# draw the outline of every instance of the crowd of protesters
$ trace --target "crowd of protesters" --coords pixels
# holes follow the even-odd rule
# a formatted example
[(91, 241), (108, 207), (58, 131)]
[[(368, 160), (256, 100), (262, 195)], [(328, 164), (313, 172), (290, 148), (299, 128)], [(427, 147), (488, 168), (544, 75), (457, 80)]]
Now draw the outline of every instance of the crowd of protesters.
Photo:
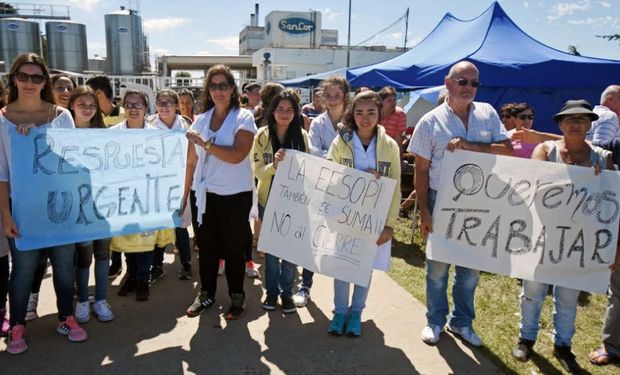
[[(104, 76), (94, 76), (80, 87), (69, 75), (51, 75), (40, 57), (31, 53), (15, 58), (0, 94), (0, 215), (4, 235), (0, 240), (0, 314), (2, 334), (7, 336), (7, 351), (13, 355), (26, 351), (26, 321), (36, 319), (38, 299), (55, 297), (39, 295), (42, 278), (51, 262), (58, 313), (57, 332), (78, 343), (89, 337), (82, 325), (92, 317), (105, 322), (114, 320), (113, 308), (108, 301), (108, 282), (122, 274), (124, 253), (126, 271), (117, 295), (134, 295), (137, 302), (150, 299), (150, 286), (165, 274), (163, 264), (165, 246), (174, 244), (180, 257), (179, 280), (191, 280), (194, 276), (189, 226), (193, 228), (194, 242), (198, 249), (199, 293), (186, 309), (187, 317), (197, 316), (215, 304), (218, 275), (225, 274), (230, 300), (225, 320), (239, 319), (247, 305), (243, 278), (260, 276), (252, 257), (273, 178), (288, 149), (304, 152), (372, 174), (400, 180), (402, 153), (415, 154), (415, 189), (400, 208), (415, 198), (420, 210), (420, 229), (424, 235), (433, 231), (432, 211), (439, 182), (439, 173), (444, 152), (460, 149), (577, 165), (596, 169), (614, 169), (614, 159), (609, 149), (620, 134), (620, 86), (608, 86), (595, 109), (586, 100), (569, 100), (554, 117), (561, 134), (545, 133), (532, 129), (536, 110), (526, 103), (507, 103), (497, 112), (488, 104), (474, 101), (480, 82), (478, 68), (468, 61), (453, 65), (444, 81), (446, 90), (439, 105), (420, 119), (406, 147), (407, 113), (397, 105), (397, 92), (391, 86), (375, 91), (363, 87), (353, 94), (347, 80), (341, 77), (326, 78), (312, 93), (311, 103), (302, 106), (298, 93), (277, 83), (238, 85), (229, 67), (214, 65), (207, 73), (201, 98), (197, 101), (192, 91), (164, 89), (155, 94), (156, 113), (149, 114), (149, 98), (143, 91), (127, 90), (116, 104), (110, 79)], [(25, 137), (32, 128), (70, 128), (155, 129), (185, 132), (189, 142), (180, 227), (24, 251), (16, 249), (14, 239), (20, 232), (11, 214), (10, 127)], [(453, 290), (454, 310), (449, 314), (447, 291), (449, 264), (426, 260), (427, 324), (420, 337), (431, 346), (439, 342), (444, 327), (475, 347), (484, 344), (471, 326), (475, 316), (474, 295), (480, 271), (456, 266)], [(283, 313), (290, 314), (309, 303), (314, 272), (303, 268), (299, 285), (295, 287), (297, 264), (264, 253), (264, 284), (266, 291), (261, 307), (268, 311), (277, 310), (279, 301)], [(326, 330), (333, 335), (361, 336), (363, 314), (369, 289), (355, 284), (351, 295), (349, 283), (335, 278), (333, 317)], [(578, 291), (553, 285), (556, 315), (554, 354), (566, 370), (575, 373), (580, 369), (571, 350)], [(520, 333), (513, 356), (527, 362), (537, 338), (541, 307), (550, 285), (523, 280)], [(618, 256), (612, 267), (609, 307), (605, 319), (603, 346), (590, 354), (590, 362), (601, 366), (620, 358), (620, 281)], [(394, 192), (386, 223), (377, 241), (378, 247), (373, 269), (388, 270), (391, 242), (402, 196), (399, 187)], [(88, 286), (93, 263), (95, 292), (91, 302)]]

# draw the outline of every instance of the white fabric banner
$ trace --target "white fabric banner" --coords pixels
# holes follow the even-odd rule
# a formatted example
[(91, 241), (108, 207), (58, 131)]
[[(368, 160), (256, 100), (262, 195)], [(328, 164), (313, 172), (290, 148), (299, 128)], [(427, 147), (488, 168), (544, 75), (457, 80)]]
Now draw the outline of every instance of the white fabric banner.
[(596, 177), (594, 169), (569, 165), (464, 151), (446, 152), (442, 164), (440, 184), (433, 215), (433, 232), (427, 241), (427, 256), (431, 259), (485, 271), (587, 291), (605, 294), (609, 283), (610, 267), (614, 260), (618, 233), (620, 174), (616, 171), (603, 171)]
[(284, 160), (280, 163), (273, 181), (263, 220), (258, 247), (261, 250), (313, 271), (363, 286), (369, 286), (373, 263), (377, 250), (376, 241), (384, 228), (396, 181), (385, 177), (377, 179), (374, 175), (360, 171), (305, 153), (287, 150)]

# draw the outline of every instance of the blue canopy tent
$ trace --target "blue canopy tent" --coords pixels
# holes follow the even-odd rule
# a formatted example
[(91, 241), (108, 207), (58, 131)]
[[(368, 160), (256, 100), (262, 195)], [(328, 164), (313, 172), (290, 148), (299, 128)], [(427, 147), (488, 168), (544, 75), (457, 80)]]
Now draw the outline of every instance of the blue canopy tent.
[(567, 99), (586, 99), (597, 105), (602, 90), (620, 76), (620, 61), (571, 55), (547, 46), (532, 38), (518, 27), (507, 15), (496, 1), (481, 15), (471, 20), (459, 20), (448, 12), (428, 36), (408, 52), (384, 62), (347, 71), (347, 77), (353, 87), (363, 86), (378, 87), (391, 85), (401, 90), (410, 90), (441, 85), (451, 65), (462, 60), (471, 61), (478, 67), (482, 84), (475, 100), (489, 103), (498, 108), (509, 102), (527, 102), (535, 108), (537, 115), (534, 127), (545, 131), (558, 132), (557, 126), (552, 122), (552, 117)]
[(318, 86), (321, 81), (332, 76), (345, 77), (347, 68), (342, 68), (329, 71), (306, 76), (291, 79), (282, 81), (279, 82), (286, 87), (302, 87), (306, 88)]

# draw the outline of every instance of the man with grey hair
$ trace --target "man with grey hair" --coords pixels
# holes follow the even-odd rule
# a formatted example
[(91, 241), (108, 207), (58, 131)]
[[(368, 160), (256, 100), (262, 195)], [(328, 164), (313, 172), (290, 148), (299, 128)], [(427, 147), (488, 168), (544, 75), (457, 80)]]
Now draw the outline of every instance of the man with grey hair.
[(586, 138), (591, 141), (595, 145), (599, 145), (604, 142), (616, 138), (620, 138), (620, 125), (619, 121), (620, 113), (620, 85), (610, 85), (601, 93), (600, 105), (595, 106), (593, 110), (599, 117), (598, 121), (593, 121), (591, 128), (588, 132)]
[[(440, 170), (444, 152), (459, 149), (495, 154), (512, 155), (513, 150), (509, 136), (501, 122), (499, 116), (491, 105), (473, 101), (480, 83), (478, 70), (475, 65), (467, 61), (461, 61), (452, 66), (444, 80), (448, 93), (446, 101), (422, 117), (416, 126), (407, 151), (415, 154), (415, 187), (420, 210), (420, 230), (425, 236), (433, 231), (432, 213), (439, 184)], [(479, 271), (457, 265), (453, 289), (454, 308), (448, 323), (446, 317), (449, 311), (447, 288), (450, 264), (427, 259), (426, 275), (427, 325), (422, 331), (421, 338), (426, 344), (437, 344), (444, 327), (472, 345), (480, 346), (484, 343), (471, 327), (475, 316), (474, 301), (475, 290), (479, 279)]]

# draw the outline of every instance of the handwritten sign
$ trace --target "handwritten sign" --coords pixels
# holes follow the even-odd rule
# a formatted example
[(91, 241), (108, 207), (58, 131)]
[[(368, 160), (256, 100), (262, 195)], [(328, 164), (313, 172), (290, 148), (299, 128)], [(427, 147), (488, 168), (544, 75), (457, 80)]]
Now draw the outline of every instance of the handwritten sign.
[(372, 175), (304, 153), (287, 150), (284, 160), (280, 163), (273, 181), (265, 212), (258, 246), (262, 250), (313, 271), (364, 286), (369, 286), (373, 262), (377, 251), (376, 241), (384, 228), (396, 181), (384, 177), (377, 179)]
[(610, 275), (609, 265), (614, 261), (616, 248), (620, 207), (620, 174), (615, 171), (604, 171), (596, 177), (593, 168), (576, 167), (563, 164), (461, 151), (445, 154), (442, 164), (440, 185), (433, 215), (433, 233), (428, 237), (427, 256), (431, 259), (524, 279), (598, 293), (606, 293)]
[(184, 133), (157, 130), (63, 129), (32, 130), (28, 136), (18, 135), (11, 129), (11, 190), (13, 215), (20, 234), (16, 241), (17, 249), (28, 250), (56, 245), (179, 226), (180, 220), (176, 212), (181, 206), (184, 182), (187, 144)]

